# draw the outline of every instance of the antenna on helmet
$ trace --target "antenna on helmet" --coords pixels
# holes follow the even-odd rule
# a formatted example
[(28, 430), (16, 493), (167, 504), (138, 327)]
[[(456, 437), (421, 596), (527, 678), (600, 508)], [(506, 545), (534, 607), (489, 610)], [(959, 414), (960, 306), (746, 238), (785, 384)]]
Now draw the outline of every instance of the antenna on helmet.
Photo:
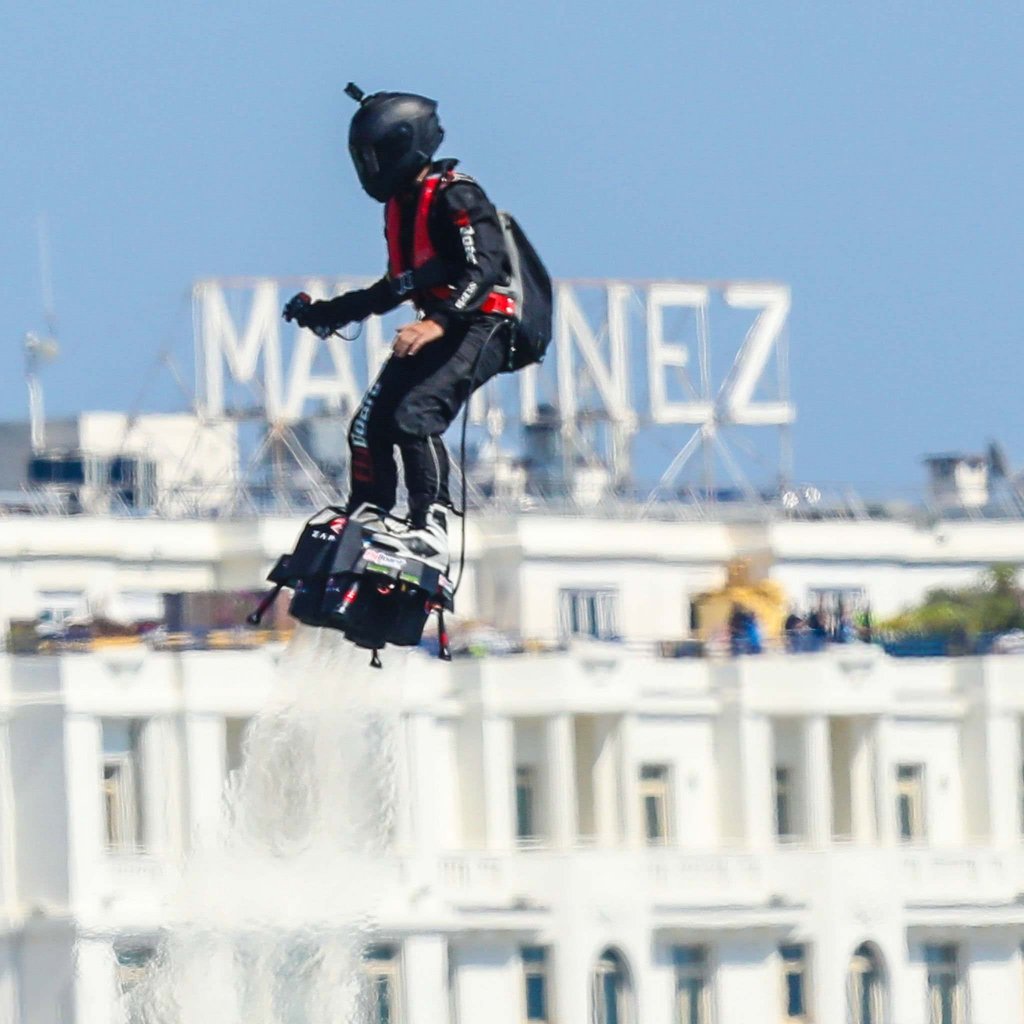
[(366, 96), (364, 91), (352, 82), (349, 82), (344, 89), (345, 94), (352, 98), (355, 102), (362, 104)]

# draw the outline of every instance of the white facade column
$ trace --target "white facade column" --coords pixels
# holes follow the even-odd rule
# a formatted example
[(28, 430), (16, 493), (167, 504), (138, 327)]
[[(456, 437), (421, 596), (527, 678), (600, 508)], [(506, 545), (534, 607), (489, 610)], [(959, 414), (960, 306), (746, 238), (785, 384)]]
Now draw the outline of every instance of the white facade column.
[[(558, 1022), (591, 1022), (591, 989), (595, 964), (590, 958), (591, 949), (590, 943), (579, 941), (580, 932), (578, 921), (573, 921), (571, 925), (552, 937), (554, 950), (553, 964), (552, 1019)], [(632, 1021), (628, 1024), (644, 1024)]]
[[(109, 940), (81, 938), (75, 943), (74, 953), (67, 966), (67, 973), (72, 979), (73, 998), (61, 1000), (74, 1004), (74, 1019), (85, 1021), (117, 1021), (121, 1019), (118, 1003), (122, 1000), (117, 981), (115, 956)], [(28, 1019), (39, 1020), (41, 1024), (48, 1019), (55, 1024), (63, 1021), (64, 1008), (57, 1009), (52, 1018), (37, 1017), (33, 1015)], [(59, 992), (59, 984), (54, 984), (53, 992)]]
[(619, 736), (618, 731), (619, 720), (617, 716), (603, 716), (597, 720), (596, 744), (598, 751), (594, 771), (594, 792), (595, 830), (598, 843), (604, 847), (616, 847), (621, 840), (622, 828), (619, 794), (621, 788), (619, 782), (620, 760), (618, 749)]
[[(848, 981), (853, 952), (856, 947), (844, 933), (837, 934), (833, 928), (826, 928), (813, 935), (810, 966), (808, 1019), (823, 1024), (848, 1024)], [(888, 961), (887, 965), (890, 988), (890, 999), (892, 999), (892, 975), (899, 972), (901, 966)], [(890, 1021), (902, 1024), (906, 1021), (895, 1009)], [(827, 904), (830, 909), (820, 918), (827, 920), (827, 914), (832, 912), (831, 904)]]
[(450, 1019), (448, 984), (448, 952), (446, 939), (440, 935), (409, 935), (403, 942), (402, 957), (403, 997), (403, 1021), (407, 1024), (437, 1024)]
[[(10, 712), (6, 708), (0, 714), (0, 907), (9, 912), (13, 911), (18, 898), (17, 869), (16, 802), (11, 760), (10, 737)], [(0, 999), (0, 1014), (3, 1005)], [(4, 975), (0, 971), (0, 980)]]
[[(618, 763), (620, 815), (623, 845), (632, 848), (641, 846), (643, 842), (641, 812), (638, 790), (638, 762), (636, 752), (636, 738), (637, 720), (634, 714), (624, 714), (619, 721)], [(677, 779), (675, 787), (676, 803), (672, 809), (677, 823), (683, 820), (679, 813), (679, 794), (680, 786)]]
[(740, 754), (742, 761), (741, 781), (744, 823), (744, 836), (747, 846), (753, 849), (765, 849), (773, 843), (773, 785), (774, 773), (771, 722), (767, 716), (742, 710), (739, 724)]
[(828, 717), (821, 715), (815, 715), (805, 719), (803, 734), (803, 777), (806, 803), (807, 843), (813, 847), (827, 846), (831, 841), (832, 835), (831, 755)]
[(877, 833), (875, 789), (873, 783), (875, 772), (875, 760), (872, 740), (873, 730), (869, 719), (859, 719), (854, 723), (851, 764), (851, 814), (852, 836), (854, 842), (862, 845), (873, 844)]
[(221, 821), (223, 789), (226, 773), (225, 719), (223, 715), (204, 713), (190, 713), (185, 720), (186, 766), (188, 792), (189, 830), (201, 842), (203, 837), (213, 836)]
[(404, 784), (400, 792), (396, 814), (396, 843), (401, 850), (413, 850), (425, 859), (435, 856), (440, 846), (440, 831), (438, 787), (447, 784), (448, 780), (438, 778), (433, 716), (415, 710), (403, 719), (402, 728), (406, 741), (401, 753)]
[(961, 956), (964, 967), (964, 984), (972, 1021), (983, 1022), (1012, 1021), (1021, 1011), (1012, 1009), (1021, 1006), (1020, 962), (1018, 958), (1018, 944), (1012, 934), (993, 929), (970, 934), (961, 945)]
[(892, 755), (892, 720), (886, 716), (881, 716), (874, 723), (874, 743), (877, 814), (877, 842), (883, 846), (893, 846), (896, 841), (896, 801)]
[(175, 860), (180, 857), (184, 847), (184, 840), (182, 787), (184, 774), (176, 719), (168, 714), (148, 717), (142, 732), (139, 776), (143, 806), (143, 839), (147, 851), (162, 859)]
[(774, 946), (761, 935), (756, 932), (749, 936), (741, 934), (724, 934), (716, 949), (717, 966), (716, 977), (716, 1023), (721, 1024), (747, 1024), (753, 1020), (752, 1009), (759, 1006), (765, 1015), (756, 1019), (769, 1021), (779, 1019), (778, 1011), (771, 1012), (765, 1008), (775, 1008), (778, 1003), (779, 981), (774, 958)]
[(575, 787), (575, 759), (573, 725), (572, 715), (566, 713), (556, 713), (545, 722), (548, 795), (547, 806), (550, 813), (549, 831), (552, 847), (565, 848), (575, 845), (578, 833)]
[(0, 1020), (6, 1024), (20, 1024), (20, 1007), (18, 940), (14, 934), (0, 937)]
[[(1022, 758), (1020, 721), (1015, 714), (993, 712), (987, 716), (985, 724), (986, 739), (984, 784), (988, 795), (989, 817), (989, 842), (998, 847), (1013, 846), (1020, 843), (1023, 824), (1021, 817), (1021, 774)], [(967, 841), (985, 840), (984, 836), (970, 836)]]
[(105, 822), (101, 785), (103, 734), (101, 721), (90, 715), (72, 713), (65, 720), (67, 780), (66, 808), (61, 800), (54, 810), (67, 816), (67, 867), (71, 898), (76, 903), (95, 897), (99, 889), (97, 875), (104, 876)]
[(496, 1024), (520, 1024), (525, 1015), (518, 946), (515, 940), (493, 933), (489, 935), (464, 935), (464, 944), (450, 946), (449, 953), (454, 971), (453, 999), (455, 1008), (453, 1019), (460, 1022), (485, 1022)]
[(514, 846), (515, 826), (514, 790), (515, 781), (514, 752), (514, 722), (511, 718), (486, 716), (482, 720), (483, 741), (484, 809), (486, 820), (486, 847), (490, 850), (509, 850)]

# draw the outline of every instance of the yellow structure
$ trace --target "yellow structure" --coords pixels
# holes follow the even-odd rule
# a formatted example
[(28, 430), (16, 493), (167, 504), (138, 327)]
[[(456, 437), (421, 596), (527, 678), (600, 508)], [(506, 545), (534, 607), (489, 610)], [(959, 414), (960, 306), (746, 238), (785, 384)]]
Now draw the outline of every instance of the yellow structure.
[(781, 585), (768, 578), (753, 580), (749, 559), (737, 559), (728, 563), (726, 584), (722, 589), (701, 594), (696, 597), (697, 628), (700, 639), (707, 641), (727, 630), (735, 605), (753, 613), (764, 639), (782, 637), (788, 606), (787, 596)]

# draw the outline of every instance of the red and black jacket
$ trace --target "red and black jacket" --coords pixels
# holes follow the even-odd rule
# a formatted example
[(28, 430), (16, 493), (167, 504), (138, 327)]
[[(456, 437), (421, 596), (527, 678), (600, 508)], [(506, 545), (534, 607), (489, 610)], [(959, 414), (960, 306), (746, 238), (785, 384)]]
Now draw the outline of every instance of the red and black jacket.
[(427, 177), (385, 203), (385, 236), (388, 247), (388, 274), (366, 289), (350, 292), (331, 301), (332, 313), (345, 322), (365, 319), (368, 315), (386, 313), (407, 299), (444, 328), (486, 314), (512, 315), (514, 308), (510, 299), (501, 289), (510, 281), (509, 259), (497, 212), (476, 180), (455, 172), (456, 160), (446, 160), (431, 165)]

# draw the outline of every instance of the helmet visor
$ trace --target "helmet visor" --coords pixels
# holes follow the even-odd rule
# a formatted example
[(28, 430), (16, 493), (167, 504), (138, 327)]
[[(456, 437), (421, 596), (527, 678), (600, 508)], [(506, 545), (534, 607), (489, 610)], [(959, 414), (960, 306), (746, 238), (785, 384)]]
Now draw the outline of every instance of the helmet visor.
[(373, 180), (379, 175), (380, 169), (374, 145), (350, 145), (350, 152), (360, 180), (365, 183)]
[(394, 169), (408, 158), (413, 142), (414, 133), (411, 124), (403, 123), (393, 128), (377, 141), (374, 147), (378, 167), (386, 173)]
[(394, 127), (377, 139), (353, 140), (349, 146), (352, 159), (362, 185), (378, 190), (383, 186), (396, 183), (407, 169), (414, 141), (414, 133), (411, 125), (403, 123)]

